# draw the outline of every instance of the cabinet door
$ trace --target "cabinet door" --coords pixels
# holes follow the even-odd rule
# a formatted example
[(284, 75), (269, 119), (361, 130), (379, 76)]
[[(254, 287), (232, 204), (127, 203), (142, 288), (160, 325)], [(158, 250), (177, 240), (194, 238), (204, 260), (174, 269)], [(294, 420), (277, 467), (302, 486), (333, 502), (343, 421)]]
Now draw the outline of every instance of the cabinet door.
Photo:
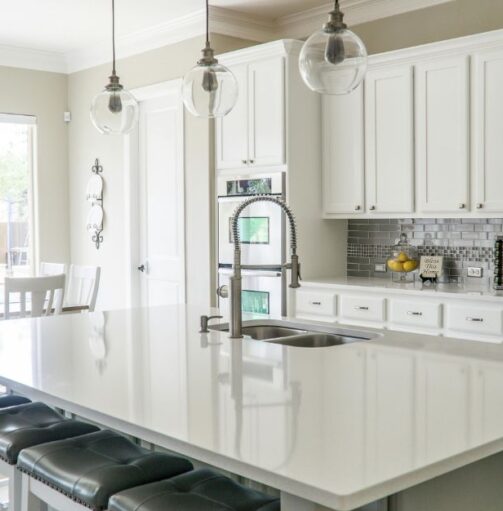
[(411, 213), (414, 208), (414, 188), (413, 91), (413, 67), (408, 66), (391, 69), (368, 71), (365, 83), (365, 154), (366, 200), (368, 211), (378, 213)]
[(251, 166), (268, 166), (283, 165), (285, 161), (285, 79), (284, 75), (285, 63), (283, 56), (249, 64), (248, 71), (249, 109), (249, 157)]
[(238, 83), (238, 99), (236, 105), (230, 113), (224, 117), (217, 119), (216, 126), (216, 146), (217, 170), (224, 169), (236, 169), (247, 167), (248, 163), (248, 81), (248, 70), (247, 65), (232, 66), (232, 70)]
[(326, 214), (356, 214), (364, 212), (364, 118), (363, 87), (359, 86), (352, 94), (337, 96), (323, 96), (322, 100), (323, 132), (323, 190), (324, 210)]
[(468, 210), (469, 194), (469, 88), (468, 57), (462, 56), (419, 64), (416, 68), (416, 166), (418, 174), (418, 202), (420, 211), (433, 213), (452, 212), (462, 213)]
[(503, 145), (502, 141), (503, 127), (503, 50), (499, 49), (478, 54), (474, 57), (473, 80), (474, 87), (473, 94), (473, 102), (472, 135), (475, 188), (475, 208), (481, 211), (498, 212), (503, 211)]

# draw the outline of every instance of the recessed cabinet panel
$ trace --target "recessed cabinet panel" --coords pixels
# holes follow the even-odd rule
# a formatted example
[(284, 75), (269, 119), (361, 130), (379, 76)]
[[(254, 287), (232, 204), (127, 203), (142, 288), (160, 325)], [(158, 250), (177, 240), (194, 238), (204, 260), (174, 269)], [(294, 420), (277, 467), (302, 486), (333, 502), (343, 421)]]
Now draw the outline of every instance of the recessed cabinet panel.
[(469, 210), (469, 63), (467, 55), (417, 64), (415, 73), (416, 93), (416, 166), (418, 174), (418, 204), (420, 212), (437, 213), (463, 213)]
[(411, 213), (414, 208), (414, 141), (413, 124), (414, 120), (413, 105), (413, 68), (409, 66), (390, 69), (368, 71), (365, 83), (365, 162), (367, 211), (378, 213)]
[(285, 131), (284, 72), (285, 67), (284, 58), (280, 57), (250, 64), (248, 73), (249, 85), (249, 121), (250, 147), (249, 158), (251, 166), (262, 166), (281, 165), (285, 163)]
[(216, 126), (217, 164), (217, 169), (235, 169), (247, 166), (248, 158), (248, 95), (247, 91), (248, 85), (248, 65), (232, 66), (232, 71), (237, 79), (239, 91), (237, 103), (231, 112), (224, 117), (217, 120)]
[(350, 94), (339, 96), (323, 96), (322, 101), (323, 131), (323, 188), (324, 210), (326, 214), (355, 214), (364, 213), (365, 208), (364, 201), (364, 116), (363, 87), (360, 87)]
[(482, 211), (497, 212), (503, 211), (503, 145), (502, 141), (503, 121), (503, 49), (478, 54), (474, 57), (473, 78), (474, 89), (473, 94), (473, 153), (475, 189), (475, 209)]

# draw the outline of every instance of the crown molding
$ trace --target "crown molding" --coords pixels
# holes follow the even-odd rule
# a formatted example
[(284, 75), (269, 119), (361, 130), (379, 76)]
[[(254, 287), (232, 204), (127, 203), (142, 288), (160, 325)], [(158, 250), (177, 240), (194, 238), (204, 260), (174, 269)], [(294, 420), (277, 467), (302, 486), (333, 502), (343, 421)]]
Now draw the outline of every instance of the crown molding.
[[(345, 21), (352, 26), (425, 8), (451, 2), (455, 0), (341, 0), (340, 5), (345, 15)], [(318, 7), (285, 16), (275, 20), (282, 38), (305, 38), (315, 31), (321, 28), (322, 24), (327, 20), (328, 14), (333, 8), (333, 1)]]
[(4, 45), (0, 45), (0, 64), (1, 66), (52, 72), (61, 73), (67, 73), (65, 55), (62, 53), (47, 51)]
[[(252, 16), (228, 9), (214, 6), (210, 7), (211, 32), (262, 43), (280, 39), (300, 39), (304, 38), (319, 28), (333, 6), (332, 2), (316, 8), (286, 16), (273, 20), (258, 16)], [(72, 73), (110, 62), (109, 40), (104, 40), (97, 44), (63, 53), (11, 47), (0, 45), (0, 65), (55, 72)], [(195, 12), (117, 39), (117, 55), (119, 59), (127, 57), (203, 35), (205, 31), (205, 11), (203, 9)], [(355, 25), (378, 19), (449, 2), (455, 0), (341, 0), (341, 7), (345, 14), (349, 25)]]

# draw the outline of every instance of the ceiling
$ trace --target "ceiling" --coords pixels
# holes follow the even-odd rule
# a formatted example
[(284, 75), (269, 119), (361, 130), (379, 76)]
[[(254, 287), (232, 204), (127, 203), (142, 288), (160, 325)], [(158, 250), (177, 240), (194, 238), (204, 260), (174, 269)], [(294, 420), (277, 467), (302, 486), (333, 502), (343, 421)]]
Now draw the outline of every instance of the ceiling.
[[(13, 1), (1, 0), (5, 4), (0, 17), (0, 65), (7, 65), (62, 72), (70, 72), (106, 62), (110, 56), (102, 49), (110, 44), (111, 0), (17, 0)], [(332, 5), (331, 0), (210, 0), (211, 6), (212, 26), (216, 32), (261, 42), (284, 37), (304, 37), (314, 30), (325, 18)], [(118, 52), (119, 57), (141, 52), (202, 34), (204, 30), (204, 0), (116, 0)], [(351, 24), (454, 0), (339, 0)]]

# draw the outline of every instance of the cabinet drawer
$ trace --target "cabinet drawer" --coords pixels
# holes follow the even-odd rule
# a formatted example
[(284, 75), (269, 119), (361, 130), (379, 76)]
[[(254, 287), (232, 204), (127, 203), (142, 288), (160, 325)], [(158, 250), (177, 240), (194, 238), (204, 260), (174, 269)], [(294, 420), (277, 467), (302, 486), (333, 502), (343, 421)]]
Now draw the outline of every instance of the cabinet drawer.
[(501, 335), (503, 330), (503, 309), (493, 308), (483, 308), (464, 305), (448, 305), (447, 310), (446, 328), (449, 330), (486, 335)]
[(296, 294), (296, 313), (332, 317), (336, 316), (336, 296), (333, 292), (313, 291), (299, 290)]
[(377, 297), (368, 297), (353, 295), (341, 295), (340, 300), (340, 315), (342, 319), (346, 318), (349, 319), (378, 322), (381, 322), (385, 320), (385, 299)]
[(441, 328), (442, 324), (442, 305), (439, 303), (433, 303), (410, 300), (390, 300), (390, 320), (393, 324), (408, 326), (414, 326), (428, 328)]

